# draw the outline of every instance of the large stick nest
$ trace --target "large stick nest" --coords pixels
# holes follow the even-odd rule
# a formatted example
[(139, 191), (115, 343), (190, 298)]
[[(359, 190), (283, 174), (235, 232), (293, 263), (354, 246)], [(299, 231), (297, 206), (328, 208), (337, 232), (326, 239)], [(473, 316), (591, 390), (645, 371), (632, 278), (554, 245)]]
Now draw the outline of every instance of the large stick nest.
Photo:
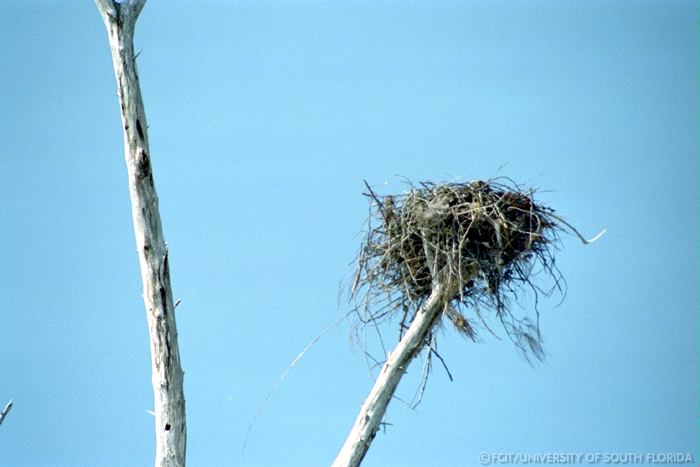
[[(538, 358), (543, 358), (536, 303), (538, 294), (549, 294), (564, 282), (555, 265), (553, 254), (557, 244), (562, 221), (552, 210), (535, 202), (533, 190), (524, 190), (508, 179), (442, 184), (422, 183), (399, 195), (378, 195), (367, 185), (371, 201), (367, 232), (358, 257), (356, 274), (351, 289), (361, 324), (377, 324), (392, 317), (400, 316), (400, 334), (409, 326), (418, 310), (439, 282), (446, 291), (444, 316), (462, 333), (475, 341), (479, 328), (491, 329), (487, 323), (495, 316), (516, 345)], [(529, 287), (535, 294), (535, 319), (511, 312), (508, 297), (516, 294), (524, 286)], [(534, 275), (550, 277), (550, 288), (544, 289), (532, 280)], [(481, 310), (485, 308), (490, 312), (488, 316)]]

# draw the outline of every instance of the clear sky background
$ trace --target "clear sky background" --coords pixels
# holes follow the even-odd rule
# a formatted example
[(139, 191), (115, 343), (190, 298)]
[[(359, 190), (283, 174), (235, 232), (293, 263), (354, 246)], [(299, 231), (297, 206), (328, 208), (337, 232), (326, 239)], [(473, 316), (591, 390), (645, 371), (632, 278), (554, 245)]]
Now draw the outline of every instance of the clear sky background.
[[(436, 366), (422, 404), (415, 411), (395, 399), (364, 466), (477, 466), (479, 452), (689, 452), (699, 459), (698, 350), (698, 78), (697, 1), (256, 2), (149, 2), (138, 20), (136, 42), (156, 180), (171, 264), (186, 387), (189, 465), (196, 466), (328, 466), (342, 444), (373, 381), (361, 351), (348, 340), (351, 322), (342, 322), (313, 347), (273, 395), (252, 429), (244, 455), (241, 450), (247, 427), (270, 387), (304, 345), (349, 308), (338, 297), (339, 283), (350, 274), (367, 212), (363, 178), (384, 194), (404, 190), (401, 180), (464, 181), (502, 175), (542, 189), (538, 199), (553, 207), (589, 237), (606, 227), (609, 233), (591, 247), (565, 236), (557, 261), (568, 282), (568, 296), (543, 300), (541, 323), (548, 362), (530, 367), (509, 341), (486, 335), (474, 345), (446, 327), (439, 344), (455, 382)], [(154, 446), (148, 337), (132, 228), (116, 88), (105, 29), (93, 2), (0, 1), (0, 405), (12, 398), (16, 405), (0, 428), (0, 466), (100, 466), (151, 465)], [(410, 401), (418, 386), (419, 363), (414, 363), (396, 395)], [(393, 343), (397, 329), (387, 326), (384, 336)]]

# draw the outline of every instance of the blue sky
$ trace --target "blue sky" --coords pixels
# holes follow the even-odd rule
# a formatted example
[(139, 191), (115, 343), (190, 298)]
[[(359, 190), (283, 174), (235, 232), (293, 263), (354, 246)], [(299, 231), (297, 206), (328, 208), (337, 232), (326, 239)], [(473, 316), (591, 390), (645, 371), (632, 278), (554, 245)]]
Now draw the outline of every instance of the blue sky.
[[(405, 189), (400, 180), (470, 180), (502, 175), (542, 189), (539, 197), (589, 236), (606, 227), (609, 233), (591, 247), (565, 236), (557, 261), (569, 285), (563, 304), (555, 297), (540, 303), (547, 362), (530, 368), (507, 339), (471, 343), (447, 328), (440, 335), (440, 350), (455, 380), (436, 367), (421, 405), (414, 411), (395, 399), (364, 466), (477, 466), (479, 452), (690, 452), (699, 459), (698, 358), (698, 4), (689, 1), (257, 2), (148, 2), (138, 22), (136, 42), (157, 187), (171, 263), (185, 380), (190, 466), (328, 466), (342, 444), (372, 383), (361, 351), (348, 340), (351, 324), (343, 321), (314, 346), (273, 395), (252, 429), (244, 456), (240, 453), (248, 424), (274, 382), (301, 349), (348, 308), (338, 300), (339, 283), (349, 275), (367, 211), (363, 178), (384, 194)], [(0, 405), (12, 398), (16, 404), (0, 429), (0, 466), (150, 465), (153, 458), (152, 400), (147, 329), (131, 220), (116, 90), (105, 29), (93, 2), (4, 2), (0, 3), (0, 142), (0, 355)], [(418, 385), (419, 364), (414, 364), (396, 395), (410, 401)], [(389, 341), (397, 334), (391, 325), (384, 330)]]

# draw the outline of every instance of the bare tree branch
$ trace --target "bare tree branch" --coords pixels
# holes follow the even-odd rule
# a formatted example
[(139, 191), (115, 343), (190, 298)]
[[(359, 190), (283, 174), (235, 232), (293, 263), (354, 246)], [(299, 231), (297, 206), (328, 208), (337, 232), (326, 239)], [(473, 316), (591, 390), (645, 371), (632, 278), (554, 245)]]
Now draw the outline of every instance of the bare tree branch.
[(149, 329), (152, 366), (152, 382), (154, 394), (156, 449), (155, 463), (157, 467), (185, 465), (186, 437), (185, 402), (183, 387), (183, 373), (180, 362), (176, 325), (168, 261), (168, 251), (163, 235), (150, 157), (146, 120), (135, 59), (133, 41), (135, 23), (146, 0), (129, 0), (121, 3), (111, 0), (95, 0), (107, 30), (117, 84), (124, 133), (125, 153), (132, 209), (132, 215), (143, 286), (143, 294)]
[(384, 416), (390, 401), (401, 379), (414, 357), (418, 355), (423, 347), (428, 334), (441, 316), (447, 301), (448, 294), (443, 289), (443, 284), (438, 283), (426, 302), (416, 314), (415, 318), (395, 349), (391, 352), (361, 410), (344, 444), (332, 465), (336, 467), (354, 467), (359, 466), (367, 452)]

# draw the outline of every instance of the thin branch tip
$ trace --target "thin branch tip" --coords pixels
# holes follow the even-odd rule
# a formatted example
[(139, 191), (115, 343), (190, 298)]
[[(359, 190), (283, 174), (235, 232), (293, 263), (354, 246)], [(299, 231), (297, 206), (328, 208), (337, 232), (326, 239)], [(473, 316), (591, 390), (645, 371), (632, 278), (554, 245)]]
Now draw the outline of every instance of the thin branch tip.
[(2, 424), (2, 423), (13, 406), (13, 401), (11, 398), (0, 413), (0, 424)]
[(566, 221), (561, 217), (550, 213), (551, 218), (552, 217), (567, 227), (581, 240), (584, 245), (590, 244), (596, 241), (601, 237), (607, 232), (607, 228), (605, 228), (591, 239), (586, 239), (576, 228)]
[(592, 238), (591, 239), (584, 242), (584, 244), (590, 244), (596, 241), (601, 237), (607, 232), (607, 228), (604, 228), (604, 229)]

